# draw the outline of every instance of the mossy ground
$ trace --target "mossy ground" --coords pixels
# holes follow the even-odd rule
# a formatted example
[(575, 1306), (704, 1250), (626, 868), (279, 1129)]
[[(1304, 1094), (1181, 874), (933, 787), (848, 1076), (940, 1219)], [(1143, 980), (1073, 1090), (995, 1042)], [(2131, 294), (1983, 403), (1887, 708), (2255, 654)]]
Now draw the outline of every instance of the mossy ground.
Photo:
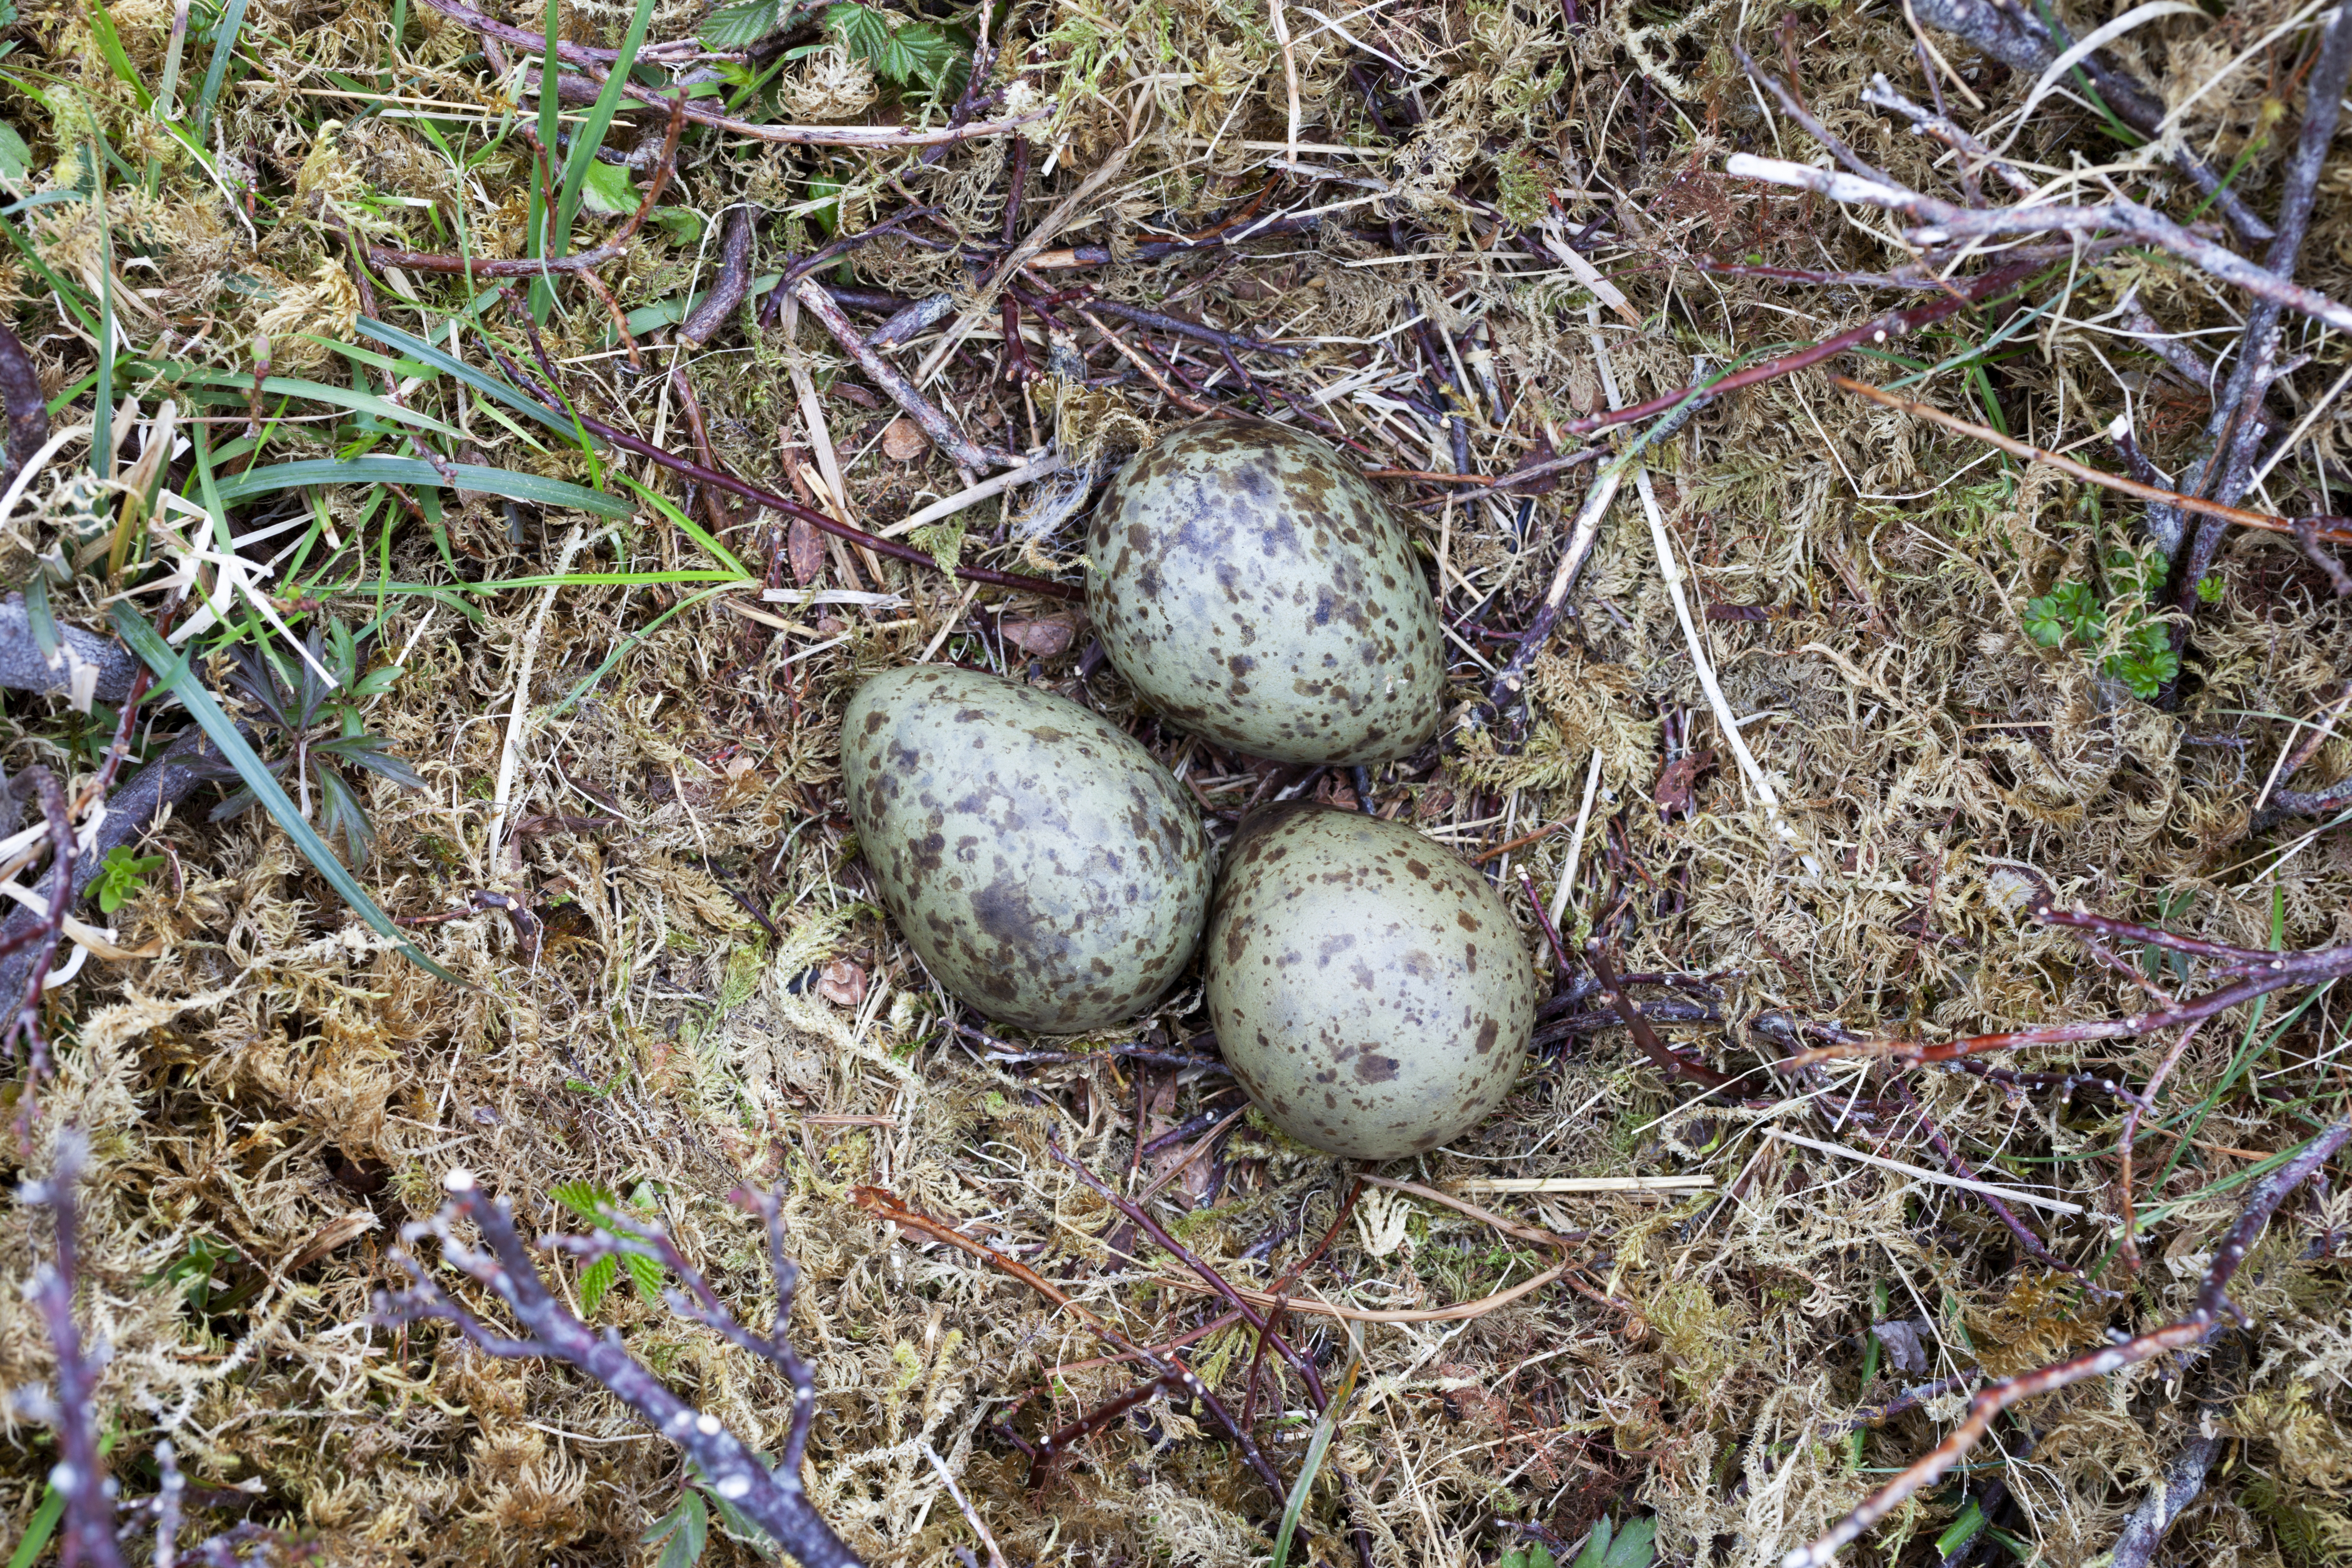
[[(876, 910), (838, 803), (837, 721), (862, 673), (925, 656), (1034, 674), (1132, 728), (1216, 810), (1269, 793), (1269, 770), (1187, 741), (1023, 627), (1058, 606), (826, 551), (821, 584), (884, 597), (805, 608), (761, 603), (757, 584), (597, 582), (723, 564), (649, 506), (618, 521), (449, 495), (440, 537), (364, 485), (310, 491), (353, 556), (325, 607), (403, 672), (364, 719), (425, 781), (370, 786), (379, 839), (365, 880), (400, 917), (441, 915), (484, 889), (525, 899), (547, 935), (534, 956), (494, 910), (412, 931), (465, 984), (436, 982), (368, 932), (259, 813), (208, 822), (207, 795), (157, 841), (169, 861), (118, 916), (123, 946), (55, 994), (56, 1078), (9, 1163), (44, 1169), (58, 1128), (93, 1134), (86, 1317), (113, 1345), (103, 1390), (118, 1472), (133, 1493), (167, 1427), (198, 1488), (315, 1543), (329, 1562), (636, 1563), (684, 1482), (680, 1459), (608, 1394), (432, 1331), (369, 1324), (394, 1237), (460, 1163), (511, 1200), (527, 1232), (571, 1224), (549, 1193), (593, 1180), (656, 1216), (756, 1320), (766, 1277), (740, 1183), (776, 1184), (806, 1277), (793, 1332), (817, 1370), (814, 1487), (824, 1511), (877, 1563), (941, 1563), (974, 1540), (924, 1453), (943, 1457), (1013, 1563), (1248, 1564), (1278, 1505), (1183, 1411), (1155, 1404), (1037, 1489), (994, 1425), (1034, 1436), (1129, 1385), (1100, 1345), (1030, 1290), (870, 1218), (855, 1185), (887, 1185), (1156, 1342), (1206, 1320), (1047, 1154), (1053, 1138), (1108, 1177), (1149, 1179), (1190, 1147), (1137, 1145), (1223, 1110), (1223, 1079), (1084, 1053), (1136, 1038), (1180, 1049), (1202, 1026), (1189, 987), (1155, 1016), (1103, 1040), (1064, 1042), (1083, 1059), (1007, 1067), (954, 1014)], [(1741, 1084), (1700, 1100), (1608, 1028), (1547, 1042), (1502, 1114), (1394, 1174), (1441, 1186), (1492, 1178), (1709, 1173), (1711, 1189), (1474, 1196), (1563, 1231), (1591, 1232), (1582, 1291), (1558, 1286), (1469, 1321), (1360, 1324), (1364, 1379), (1309, 1504), (1318, 1561), (1349, 1562), (1343, 1521), (1361, 1523), (1382, 1567), (1492, 1561), (1523, 1520), (1572, 1541), (1601, 1515), (1654, 1514), (1664, 1561), (1761, 1564), (1812, 1536), (1924, 1448), (1958, 1395), (1851, 1438), (1845, 1418), (1940, 1375), (2013, 1372), (2183, 1311), (2257, 1159), (2309, 1138), (2347, 1095), (2342, 995), (2237, 1013), (2185, 1057), (2139, 1146), (2147, 1267), (2107, 1262), (2119, 1104), (1949, 1072), (1848, 1071), (1790, 1087), (1781, 1021), (1938, 1037), (2066, 1017), (2114, 1016), (2137, 994), (2071, 939), (2024, 919), (2025, 871), (2064, 898), (2223, 941), (2288, 948), (2352, 941), (2352, 835), (2311, 822), (2248, 837), (2265, 773), (2352, 677), (2352, 616), (2289, 541), (2246, 533), (2226, 549), (2170, 703), (2139, 700), (2106, 670), (2111, 648), (2040, 647), (2026, 604), (2134, 544), (2137, 506), (1846, 396), (1827, 378), (1934, 367), (1914, 394), (2049, 447), (2072, 447), (2128, 411), (2151, 458), (2179, 472), (2208, 412), (2205, 394), (2108, 329), (2131, 297), (2210, 359), (2234, 351), (2244, 300), (2160, 257), (2053, 263), (2020, 302), (1711, 406), (1653, 457), (1654, 497), (1723, 687), (1800, 847), (1776, 839), (1700, 692), (1641, 500), (1629, 485), (1508, 736), (1467, 722), (1549, 575), (1590, 469), (1530, 500), (1393, 485), (1462, 638), (1444, 752), (1382, 773), (1372, 801), (1473, 855), (1572, 817), (1601, 758), (1571, 910), (1632, 970), (1706, 976), (1722, 1025), (1671, 1032)], [(1881, 273), (1902, 258), (1876, 219), (1721, 174), (1727, 153), (1813, 144), (1766, 119), (1730, 43), (1797, 82), (1856, 150), (1920, 188), (1948, 188), (1933, 148), (1857, 101), (1873, 72), (1924, 95), (1905, 7), (1290, 6), (1295, 95), (1263, 8), (1021, 0), (994, 19), (1007, 109), (1052, 104), (1034, 125), (1021, 233), (1097, 172), (1118, 172), (1054, 239), (1116, 258), (1066, 275), (1108, 300), (1187, 313), (1302, 351), (1249, 369), (1399, 468), (1453, 467), (1450, 438), (1412, 405), (1461, 382), (1470, 454), (1485, 472), (1574, 445), (1562, 422), (1685, 385), (1704, 363), (1806, 343), (1917, 294), (1704, 271), (1696, 259)], [(154, 416), (156, 362), (381, 389), (335, 345), (368, 345), (342, 240), (522, 250), (530, 166), (477, 39), (439, 12), (256, 0), (226, 73), (207, 167), (162, 133), (141, 104), (171, 51), (173, 8), (28, 4), (0, 64), (28, 193), (85, 190), (94, 136), (110, 148), (102, 219), (85, 195), (13, 216), (0, 292), (69, 422), (89, 418), (94, 341), (41, 268), (116, 301), (125, 350), (117, 426)], [(1993, 1479), (2018, 1500), (2000, 1548), (2074, 1568), (2201, 1420), (2231, 1435), (2216, 1480), (2167, 1549), (2184, 1562), (2301, 1566), (2352, 1558), (2352, 1344), (2341, 1262), (2307, 1254), (2352, 1224), (2347, 1183), (2295, 1200), (2240, 1281), (2257, 1329), (2228, 1375), (2160, 1360), (2021, 1408), (1960, 1480), (1935, 1489), (1856, 1549), (1857, 1561), (1934, 1561), (1933, 1539)], [(664, 211), (604, 275), (624, 310), (707, 287), (719, 217), (748, 201), (764, 213), (759, 270), (912, 201), (938, 205), (928, 244), (877, 237), (850, 255), (861, 287), (968, 295), (948, 232), (998, 238), (1012, 163), (1008, 139), (913, 153), (782, 146), (690, 133)], [(718, 456), (778, 485), (829, 447), (850, 516), (877, 529), (966, 481), (938, 454), (880, 447), (894, 412), (805, 321), (795, 339), (751, 322), (702, 348), (646, 344), (692, 379)], [(2309, 32), (2274, 0), (2157, 19), (2116, 46), (2259, 211), (2273, 201)], [(1265, 1286), (1329, 1224), (1346, 1173), (1247, 1121), (1166, 1188), (1161, 1212), (1235, 1280)], [(1301, 1284), (1357, 1310), (1431, 1310), (1498, 1291), (1548, 1264), (1543, 1250), (1411, 1196), (1375, 1193)], [(993, 316), (933, 384), (983, 440), (1117, 458), (1182, 416), (1094, 339), (1084, 374), (1009, 387)], [(625, 1288), (598, 1305), (641, 1360), (772, 1448), (789, 1402), (778, 1377)], [(1934, 1166), (1906, 1083), (1946, 1137), (1987, 1174), (2088, 1212), (2026, 1217), (2120, 1295), (2086, 1294), (1954, 1191), (1770, 1139), (1776, 1126)], [(566, 287), (545, 331), (582, 406), (683, 447), (683, 413), (658, 376), (625, 381), (594, 296)], [(2014, 158), (2050, 170), (2133, 156), (2063, 99), (2003, 130), (2032, 84), (1944, 35), (1935, 40)], [(1014, 571), (1079, 569), (1066, 496), (1018, 490), (924, 546)], [(461, 459), (588, 483), (592, 468), (446, 377), (405, 389), (463, 433)], [(919, 118), (837, 49), (790, 64), (781, 119)], [(1161, 260), (1133, 258), (1253, 200), (1295, 134), (1300, 159), (1265, 210), (1331, 209), (1315, 230)], [(2342, 513), (2348, 479), (2332, 409), (2270, 479), (2265, 505)], [(388, 427), (299, 398), (265, 461), (393, 451)], [(2352, 294), (2352, 153), (2330, 164), (2300, 278)], [(5, 759), (89, 772), (73, 721), (47, 700), (12, 696)], [(8, 581), (88, 510), (59, 467), (14, 528)], [(0, 1442), (0, 1534), (34, 1514), (47, 1438), (23, 1423)], [(2336, 339), (2293, 331), (2281, 405), (2306, 412), (2343, 372)], [(2143, 1082), (2168, 1040), (2020, 1053), (2021, 1072), (2091, 1067)], [(45, 1376), (48, 1352), (13, 1288), (0, 1292), (0, 1386)], [(465, 299), (457, 280), (380, 275), (386, 316), (411, 331)], [(1310, 1421), (1296, 1382), (1276, 1373), (1260, 1436), (1295, 1474)], [(1522, 878), (1548, 902), (1567, 832), (1486, 868), (1528, 915)], [(1588, 247), (1627, 310), (1518, 245), (1521, 231)], [(1237, 1394), (1251, 1345), (1235, 1330), (1201, 1342), (1196, 1366)], [(612, 3), (562, 5), (566, 37), (609, 47), (630, 20)], [(1868, 1324), (1916, 1320), (1927, 1363), (1898, 1373), (1869, 1344)], [(12, 1280), (47, 1246), (31, 1215), (0, 1215)], [(763, 573), (781, 531), (745, 519), (719, 542)], [(209, 64), (208, 5), (193, 10), (177, 102)], [(2352, 771), (2339, 734), (2297, 776), (2309, 790)], [(242, 433), (243, 394), (205, 405), (215, 444)], [(1213, 352), (1186, 366), (1210, 395), (1242, 397)], [(1342, 1364), (1352, 1342), (1328, 1317), (1301, 1338)], [(656, 7), (650, 37), (683, 37), (700, 19)], [(1654, 792), (1688, 758), (1686, 810)]]

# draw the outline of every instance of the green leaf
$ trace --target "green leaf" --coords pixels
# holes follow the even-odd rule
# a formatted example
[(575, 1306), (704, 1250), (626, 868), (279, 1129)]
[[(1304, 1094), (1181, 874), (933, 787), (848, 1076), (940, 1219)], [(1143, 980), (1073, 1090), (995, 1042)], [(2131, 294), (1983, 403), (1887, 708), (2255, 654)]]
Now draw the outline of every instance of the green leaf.
[(8, 1568), (29, 1568), (42, 1554), (62, 1517), (65, 1504), (65, 1495), (51, 1486), (46, 1488), (42, 1500), (27, 1526), (26, 1533), (9, 1560)]
[(483, 372), (455, 358), (432, 344), (396, 327), (362, 316), (355, 323), (362, 331), (425, 366), (452, 375), (470, 386), (553, 429), (571, 441), (576, 433), (572, 420)]
[(700, 215), (688, 207), (662, 207), (651, 214), (651, 220), (669, 236), (674, 242), (683, 246), (692, 246), (700, 240), (707, 226)]
[[(430, 416), (404, 406), (362, 389), (335, 386), (302, 378), (270, 376), (261, 382), (262, 394), (282, 395), (352, 409), (389, 422), (407, 425), (455, 438), (462, 438), (462, 432)], [(174, 361), (156, 362), (158, 369), (179, 382), (236, 388), (241, 393), (252, 387), (251, 378), (236, 376)]]
[[(445, 484), (441, 469), (420, 458), (373, 456), (347, 459), (306, 459), (248, 469), (219, 479), (217, 491), (224, 504), (277, 490), (337, 484), (394, 483), (420, 488), (437, 488)], [(626, 517), (634, 510), (625, 501), (594, 489), (536, 475), (467, 464), (450, 464), (447, 470), (462, 488), (540, 505), (585, 510), (610, 517)]]
[[(0, 123), (0, 183), (15, 193), (29, 183), (32, 169), (33, 154), (20, 134), (4, 123)], [(4, 26), (15, 20), (13, 14), (6, 23), (0, 23)], [(14, 5), (6, 7), (13, 13)]]
[(646, 1530), (642, 1544), (660, 1547), (655, 1568), (694, 1568), (704, 1550), (708, 1533), (707, 1508), (700, 1492), (689, 1489), (682, 1494), (677, 1504)]
[(782, 28), (786, 13), (785, 0), (748, 0), (744, 3), (723, 6), (712, 12), (697, 33), (703, 45), (713, 50), (738, 50), (747, 48)]
[(641, 196), (625, 166), (599, 161), (592, 163), (584, 175), (583, 193), (585, 205), (591, 210), (614, 215), (632, 215), (641, 204)]
[[(196, 681), (182, 681), (175, 695), (275, 821), (353, 911), (421, 968), (449, 984), (469, 989), (466, 982), (424, 955), (385, 915), (307, 820), (208, 690)], [(119, 600), (110, 606), (110, 617), (119, 637), (161, 677), (173, 674), (180, 657), (129, 603)]]
[(1289, 1493), (1278, 1528), (1270, 1562), (1270, 1568), (1285, 1568), (1294, 1535), (1316, 1478), (1354, 1388), (1362, 1363), (1360, 1356), (1352, 1357), (1337, 1388), (1333, 1390), (1314, 1428), (1298, 1475)]
[(649, 1304), (660, 1304), (666, 1272), (662, 1265), (651, 1258), (635, 1252), (619, 1254), (621, 1263), (629, 1274), (642, 1300)]
[(1548, 1548), (1539, 1542), (1532, 1542), (1503, 1554), (1498, 1558), (1496, 1568), (1555, 1568), (1555, 1560)]
[(579, 1287), (583, 1315), (593, 1314), (618, 1275), (618, 1262), (616, 1257), (606, 1255), (593, 1260), (581, 1275)]
[(148, 875), (164, 864), (163, 857), (134, 857), (126, 846), (115, 846), (105, 857), (95, 884), (95, 891), (101, 912), (110, 915), (119, 910)]
[(605, 1209), (618, 1209), (619, 1200), (614, 1192), (599, 1184), (583, 1180), (556, 1184), (549, 1188), (549, 1197), (582, 1219), (599, 1228), (609, 1228)]
[(1654, 1519), (1641, 1519), (1626, 1523), (1617, 1532), (1601, 1562), (1601, 1568), (1650, 1568), (1655, 1558), (1654, 1543), (1655, 1523)]
[(2031, 639), (2039, 645), (2047, 647), (2055, 647), (2064, 641), (2070, 630), (2068, 624), (2060, 616), (2054, 595), (2042, 595), (2028, 600), (2024, 618), (2024, 629)]
[(1939, 1557), (1948, 1559), (1979, 1533), (1988, 1522), (1986, 1516), (1977, 1500), (1971, 1497), (1952, 1522), (1937, 1537), (1936, 1551)]

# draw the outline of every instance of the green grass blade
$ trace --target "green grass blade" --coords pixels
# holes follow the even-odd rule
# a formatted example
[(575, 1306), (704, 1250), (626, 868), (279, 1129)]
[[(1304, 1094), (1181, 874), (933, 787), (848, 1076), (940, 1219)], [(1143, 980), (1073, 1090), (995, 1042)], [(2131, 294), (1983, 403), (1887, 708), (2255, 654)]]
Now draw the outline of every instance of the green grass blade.
[(1276, 1538), (1269, 1568), (1285, 1568), (1293, 1538), (1322, 1462), (1337, 1431), (1339, 1422), (1350, 1397), (1361, 1365), (1360, 1359), (1352, 1359), (1338, 1388), (1333, 1391), (1313, 1430), (1298, 1477), (1289, 1493)]
[(219, 22), (214, 29), (214, 49), (194, 114), (194, 142), (200, 147), (207, 142), (207, 130), (240, 35), (247, 7), (247, 0), (226, 0)]
[[(652, 18), (656, 0), (639, 0), (604, 83), (583, 124), (575, 128), (574, 139), (564, 168), (562, 193), (551, 239), (554, 255), (561, 256), (568, 250), (571, 232), (583, 199), (588, 170), (624, 98), (624, 92)], [(556, 69), (551, 46), (545, 68)], [(558, 143), (550, 138), (542, 143), (552, 150)]]
[[(219, 479), (219, 496), (225, 503), (287, 489), (341, 484), (393, 483), (415, 487), (442, 488), (443, 473), (426, 461), (416, 458), (372, 456), (351, 459), (307, 459), (254, 468)], [(454, 463), (447, 468), (462, 488), (539, 505), (584, 510), (609, 517), (625, 517), (634, 510), (628, 502), (583, 486), (512, 470)]]
[(748, 578), (752, 575), (748, 567), (716, 538), (693, 521), (683, 510), (624, 473), (615, 470), (616, 476), (643, 500), (690, 536), (716, 559), (740, 577)]
[(551, 719), (561, 714), (590, 690), (613, 669), (625, 654), (676, 616), (729, 589), (733, 584), (722, 584), (685, 599), (616, 646), (601, 665), (548, 710)]
[(114, 75), (131, 89), (139, 108), (143, 112), (151, 107), (153, 100), (129, 59), (110, 15), (102, 5), (91, 4), (88, 18), (101, 56)]
[(467, 364), (428, 342), (391, 325), (362, 316), (356, 323), (362, 331), (424, 365), (453, 376), (486, 395), (562, 434), (569, 442), (576, 434), (572, 422), (479, 370)]
[(9, 1560), (8, 1568), (31, 1568), (46, 1548), (63, 1515), (65, 1500), (63, 1494), (52, 1486), (47, 1488), (42, 1500), (26, 1527), (26, 1532)]
[[(369, 926), (393, 941), (405, 956), (436, 977), (464, 987), (466, 983), (423, 954), (386, 916), (308, 821), (208, 690), (194, 681), (183, 681), (174, 694), (237, 773), (245, 785), (334, 889)], [(118, 600), (109, 612), (118, 636), (160, 677), (169, 677), (179, 663), (179, 656), (131, 605)]]
[[(463, 432), (429, 415), (402, 405), (363, 389), (336, 386), (302, 378), (270, 376), (263, 379), (260, 390), (266, 395), (289, 396), (365, 413), (390, 423), (403, 424), (462, 440)], [(158, 369), (173, 375), (180, 384), (226, 387), (243, 393), (252, 387), (252, 377), (233, 375), (179, 362), (156, 362)]]

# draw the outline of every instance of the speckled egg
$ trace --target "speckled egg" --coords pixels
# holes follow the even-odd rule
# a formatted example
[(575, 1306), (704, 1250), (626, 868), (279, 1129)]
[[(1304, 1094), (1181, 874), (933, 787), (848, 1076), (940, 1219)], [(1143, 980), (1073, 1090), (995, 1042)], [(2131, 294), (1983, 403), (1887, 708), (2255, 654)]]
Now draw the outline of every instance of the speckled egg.
[(1363, 763), (1402, 758), (1430, 739), (1439, 724), (1444, 678), (1443, 638), (1433, 597), (1395, 512), (1358, 468), (1313, 435), (1263, 421), (1211, 419), (1180, 427), (1132, 459), (1106, 489), (1088, 531), (1087, 607), (1107, 655), (1133, 689), (1182, 726), (1228, 749), (1289, 763)]
[(914, 666), (872, 677), (856, 690), (844, 716), (843, 767), (848, 806), (879, 897), (930, 973), (953, 994), (996, 1021), (1049, 1033), (1078, 1033), (1112, 1026), (1153, 1004), (1189, 962), (1202, 925), (1213, 865), (1192, 800), (1169, 773), (1130, 737), (1072, 700), (992, 675), (941, 666)]
[(1374, 1161), (1405, 1157), (1443, 1144), (1489, 1115), (1510, 1091), (1532, 1037), (1536, 983), (1532, 961), (1497, 892), (1458, 856), (1404, 825), (1307, 804), (1250, 818), (1231, 845), (1204, 939), (1207, 1003), (1226, 1064), (1265, 1115), (1291, 1137), (1336, 1155)]

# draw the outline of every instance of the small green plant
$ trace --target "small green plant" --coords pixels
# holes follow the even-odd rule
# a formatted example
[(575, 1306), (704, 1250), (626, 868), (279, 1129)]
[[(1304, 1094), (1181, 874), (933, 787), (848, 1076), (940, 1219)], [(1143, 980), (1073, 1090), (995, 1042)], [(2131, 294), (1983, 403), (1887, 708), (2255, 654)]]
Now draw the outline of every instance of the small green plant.
[(2168, 626), (2150, 608), (2163, 583), (2165, 568), (2158, 553), (2118, 547), (2109, 552), (2105, 564), (2106, 595), (2104, 601), (2090, 583), (2069, 579), (2026, 602), (2022, 629), (2039, 646), (2054, 648), (2073, 645), (2092, 650), (2107, 645), (2111, 625), (2121, 632), (2101, 666), (2104, 674), (2123, 682), (2143, 701), (2156, 698), (2179, 674), (2179, 661)]
[(101, 865), (93, 887), (101, 912), (112, 915), (135, 893), (142, 883), (166, 861), (163, 856), (133, 857), (127, 847), (117, 846), (110, 849)]
[[(932, 98), (943, 98), (961, 92), (971, 67), (971, 46), (959, 30), (930, 22), (895, 17), (880, 10), (851, 0), (826, 7), (824, 28), (851, 57), (868, 65), (877, 76), (903, 88), (919, 88)], [(813, 44), (788, 52), (787, 58), (800, 58), (825, 46)]]
[[(300, 813), (307, 821), (315, 816), (322, 837), (343, 839), (346, 859), (355, 867), (366, 864), (377, 837), (368, 811), (337, 763), (346, 763), (379, 774), (407, 789), (422, 789), (423, 781), (405, 762), (388, 751), (385, 740), (362, 729), (360, 706), (389, 690), (401, 675), (400, 667), (387, 665), (362, 673), (358, 643), (341, 621), (331, 621), (325, 637), (315, 626), (305, 640), (308, 658), (298, 661), (268, 643), (240, 648), (226, 686), (258, 711), (261, 721), (276, 728), (285, 750), (267, 765), (281, 781), (290, 777)], [(256, 805), (256, 795), (247, 788), (229, 795), (212, 814), (215, 822), (237, 816)], [(223, 777), (236, 777), (233, 768), (223, 763), (214, 769)]]
[[(1618, 1530), (1606, 1516), (1597, 1521), (1570, 1568), (1651, 1568), (1655, 1555), (1654, 1542), (1656, 1522), (1651, 1519), (1633, 1520)], [(1501, 1555), (1496, 1568), (1555, 1568), (1556, 1561), (1549, 1547), (1532, 1542)]]
[[(652, 1305), (660, 1301), (664, 1272), (661, 1266), (651, 1258), (634, 1253), (618, 1255), (609, 1254), (593, 1260), (579, 1278), (582, 1314), (593, 1316), (625, 1266), (643, 1301)], [(551, 1186), (550, 1197), (595, 1229), (609, 1235), (629, 1234), (614, 1217), (651, 1208), (649, 1186), (642, 1183), (634, 1195), (638, 1201), (625, 1206), (613, 1190), (592, 1182), (569, 1182)], [(698, 1516), (694, 1527), (698, 1540), (695, 1552), (698, 1556), (700, 1526)]]

